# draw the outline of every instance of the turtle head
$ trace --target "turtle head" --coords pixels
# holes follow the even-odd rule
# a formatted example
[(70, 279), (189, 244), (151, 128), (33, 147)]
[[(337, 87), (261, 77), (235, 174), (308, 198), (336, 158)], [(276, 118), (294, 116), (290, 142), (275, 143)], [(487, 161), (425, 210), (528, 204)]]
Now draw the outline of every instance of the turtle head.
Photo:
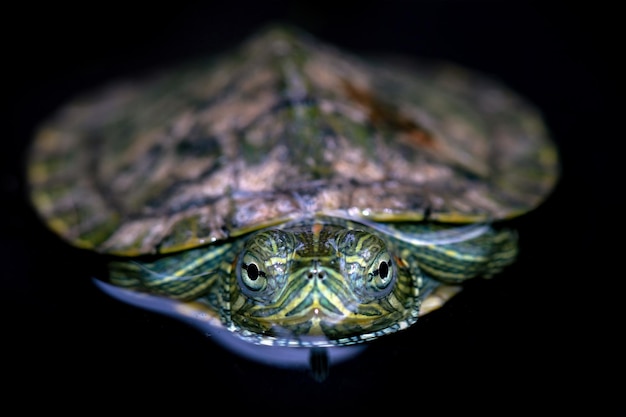
[(388, 329), (412, 323), (418, 315), (418, 279), (397, 256), (387, 241), (374, 231), (348, 228), (336, 225), (324, 225), (316, 223), (311, 225), (261, 231), (248, 238), (235, 265), (231, 290), (231, 316), (234, 324), (250, 332), (265, 343), (288, 343), (302, 346), (308, 342), (318, 345), (331, 345), (356, 343), (392, 331)]

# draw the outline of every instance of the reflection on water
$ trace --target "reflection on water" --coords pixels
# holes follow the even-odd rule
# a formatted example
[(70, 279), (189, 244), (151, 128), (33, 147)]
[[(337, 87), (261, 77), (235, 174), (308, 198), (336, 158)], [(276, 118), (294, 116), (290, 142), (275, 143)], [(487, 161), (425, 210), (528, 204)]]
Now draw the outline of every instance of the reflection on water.
[(169, 298), (129, 290), (109, 284), (97, 279), (93, 279), (96, 286), (110, 296), (126, 303), (181, 320), (190, 324), (211, 337), (214, 341), (230, 351), (251, 360), (267, 365), (291, 369), (309, 369), (315, 379), (322, 380), (328, 375), (329, 368), (342, 362), (355, 357), (365, 349), (364, 345), (318, 348), (271, 346), (257, 345), (241, 339), (222, 325), (218, 317), (212, 315), (206, 310), (192, 303), (185, 303)]

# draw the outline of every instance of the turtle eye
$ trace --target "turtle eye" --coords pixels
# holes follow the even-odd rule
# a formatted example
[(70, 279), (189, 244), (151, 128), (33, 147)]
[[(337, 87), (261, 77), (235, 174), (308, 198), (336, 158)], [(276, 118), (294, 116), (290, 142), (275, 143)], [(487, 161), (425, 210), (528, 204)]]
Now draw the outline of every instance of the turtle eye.
[(338, 252), (342, 253), (344, 274), (351, 284), (353, 291), (363, 302), (367, 302), (385, 297), (391, 292), (395, 278), (395, 267), (386, 243), (383, 239), (369, 232), (352, 230), (342, 233), (338, 238)]
[(395, 273), (391, 259), (388, 253), (384, 252), (377, 255), (371, 264), (369, 269), (367, 285), (369, 290), (377, 293), (388, 288), (394, 277)]
[(267, 273), (261, 270), (260, 270), (256, 263), (252, 262), (247, 264), (242, 262), (241, 269), (241, 278), (244, 284), (249, 288), (254, 291), (258, 291), (264, 288), (266, 281)]
[(389, 272), (390, 262), (381, 261), (378, 270), (374, 271), (379, 273), (377, 274), (381, 279), (385, 279), (389, 276)]
[(292, 246), (286, 234), (279, 230), (268, 230), (252, 235), (246, 242), (240, 255), (237, 270), (238, 289), (247, 297), (262, 302), (271, 302), (283, 286), (286, 276), (287, 254)]

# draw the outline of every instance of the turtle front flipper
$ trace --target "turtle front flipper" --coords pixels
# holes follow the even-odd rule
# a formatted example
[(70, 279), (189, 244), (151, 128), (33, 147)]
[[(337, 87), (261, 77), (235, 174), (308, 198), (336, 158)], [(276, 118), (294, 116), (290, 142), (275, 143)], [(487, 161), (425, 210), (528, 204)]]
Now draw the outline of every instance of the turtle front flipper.
[[(517, 242), (517, 233), (510, 229), (497, 229), (490, 226), (478, 227), (474, 225), (460, 227), (440, 224), (399, 224), (390, 227), (397, 231), (393, 235), (393, 239), (400, 248), (401, 256), (409, 262), (417, 262), (410, 268), (419, 268), (422, 272), (435, 279), (447, 284), (458, 284), (472, 278), (479, 277), (488, 278), (498, 273), (515, 260), (518, 251)], [(462, 229), (467, 228), (467, 233)]]
[(441, 284), (424, 298), (420, 307), (420, 317), (432, 312), (440, 308), (463, 289), (460, 285), (455, 285)]
[(424, 284), (421, 292), (425, 294), (420, 307), (420, 317), (441, 307), (449, 300), (461, 291), (463, 282), (476, 277), (489, 278), (513, 262), (517, 255), (517, 233), (509, 229), (495, 229), (489, 226), (482, 227), (468, 226), (463, 227), (434, 224), (406, 224), (390, 226), (396, 231), (392, 234), (396, 242), (401, 248), (400, 252), (402, 257), (410, 266), (411, 270), (419, 270), (423, 274)]
[(209, 246), (161, 257), (153, 261), (131, 260), (116, 260), (109, 263), (109, 279), (112, 284), (126, 288), (164, 296), (183, 301), (191, 301), (207, 295), (214, 294), (216, 297), (220, 290), (220, 285), (223, 269), (229, 267), (224, 265), (225, 259), (230, 259), (229, 252), (236, 250), (230, 242), (219, 245)]

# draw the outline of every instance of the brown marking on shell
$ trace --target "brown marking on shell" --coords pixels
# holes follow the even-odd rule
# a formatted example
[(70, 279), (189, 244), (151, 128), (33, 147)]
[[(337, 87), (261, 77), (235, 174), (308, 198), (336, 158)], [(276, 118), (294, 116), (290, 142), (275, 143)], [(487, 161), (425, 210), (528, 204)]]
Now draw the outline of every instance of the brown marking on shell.
[(342, 83), (348, 97), (353, 100), (359, 103), (366, 108), (370, 123), (377, 127), (391, 130), (401, 134), (401, 138), (410, 143), (414, 143), (416, 147), (434, 147), (436, 143), (431, 134), (416, 123), (416, 121), (406, 116), (400, 111), (392, 107), (390, 104), (381, 102), (372, 92), (364, 88), (360, 88), (346, 79)]
[(558, 168), (557, 154), (535, 109), (497, 83), (453, 66), (397, 66), (367, 62), (295, 32), (272, 29), (257, 35), (236, 51), (220, 58), (155, 75), (142, 82), (121, 83), (68, 104), (41, 127), (30, 152), (29, 171), (32, 201), (50, 227), (73, 244), (103, 252), (125, 255), (175, 251), (228, 238), (269, 224), (336, 211), (365, 214), (371, 219), (421, 221), (428, 210), (430, 218), (456, 222), (503, 219), (528, 211), (538, 205), (555, 184)]

